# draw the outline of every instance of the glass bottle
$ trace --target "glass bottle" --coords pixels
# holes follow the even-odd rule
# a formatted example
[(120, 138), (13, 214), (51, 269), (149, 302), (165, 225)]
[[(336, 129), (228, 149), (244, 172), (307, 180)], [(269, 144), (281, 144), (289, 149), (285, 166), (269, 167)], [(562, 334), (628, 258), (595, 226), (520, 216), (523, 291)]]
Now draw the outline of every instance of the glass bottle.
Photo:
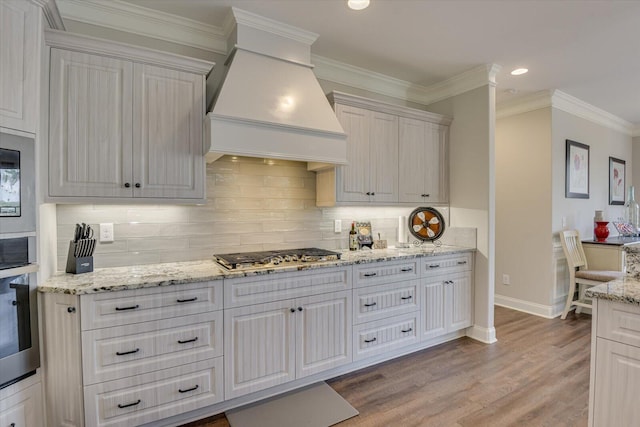
[(357, 233), (355, 229), (355, 223), (352, 223), (352, 225), (351, 229), (349, 233), (349, 248), (352, 252), (353, 251), (357, 250), (359, 245), (358, 244)]
[(625, 203), (624, 216), (625, 222), (630, 224), (633, 228), (633, 235), (636, 236), (638, 235), (638, 229), (640, 225), (640, 209), (638, 204), (635, 199), (634, 189), (633, 185), (629, 187), (627, 202)]

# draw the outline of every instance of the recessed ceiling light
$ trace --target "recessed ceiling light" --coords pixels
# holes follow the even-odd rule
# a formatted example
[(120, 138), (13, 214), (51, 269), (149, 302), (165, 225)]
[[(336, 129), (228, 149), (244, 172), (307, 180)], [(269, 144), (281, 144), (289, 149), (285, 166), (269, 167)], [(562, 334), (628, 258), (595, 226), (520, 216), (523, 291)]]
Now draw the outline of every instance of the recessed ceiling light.
[(526, 68), (518, 68), (511, 71), (511, 75), (513, 75), (515, 76), (524, 74), (528, 72), (528, 69)]
[(362, 10), (368, 7), (370, 3), (370, 0), (348, 0), (347, 3), (349, 8), (353, 10)]

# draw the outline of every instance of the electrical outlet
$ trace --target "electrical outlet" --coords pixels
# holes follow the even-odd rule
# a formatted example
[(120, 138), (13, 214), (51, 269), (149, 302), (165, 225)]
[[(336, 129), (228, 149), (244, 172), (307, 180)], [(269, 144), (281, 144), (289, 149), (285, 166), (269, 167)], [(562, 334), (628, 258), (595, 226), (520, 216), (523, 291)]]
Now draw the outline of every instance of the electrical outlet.
[(341, 220), (337, 219), (335, 220), (334, 221), (334, 232), (337, 233), (341, 233), (342, 226), (341, 224)]
[(506, 285), (510, 285), (510, 276), (507, 274), (503, 274), (503, 284)]
[(101, 223), (100, 226), (100, 241), (101, 243), (112, 242), (114, 241), (114, 230), (113, 223)]

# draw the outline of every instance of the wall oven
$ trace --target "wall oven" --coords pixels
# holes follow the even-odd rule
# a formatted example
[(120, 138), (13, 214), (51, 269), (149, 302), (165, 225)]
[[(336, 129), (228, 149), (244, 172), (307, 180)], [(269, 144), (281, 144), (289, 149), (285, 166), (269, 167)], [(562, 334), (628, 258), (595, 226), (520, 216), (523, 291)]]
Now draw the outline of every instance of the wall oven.
[(12, 134), (0, 133), (0, 389), (33, 374), (39, 365), (36, 294), (36, 238), (35, 143), (33, 139)]
[(20, 238), (0, 239), (0, 389), (33, 374), (39, 366), (38, 336), (37, 323), (36, 272), (37, 266), (29, 262), (29, 244), (33, 237), (24, 237)]

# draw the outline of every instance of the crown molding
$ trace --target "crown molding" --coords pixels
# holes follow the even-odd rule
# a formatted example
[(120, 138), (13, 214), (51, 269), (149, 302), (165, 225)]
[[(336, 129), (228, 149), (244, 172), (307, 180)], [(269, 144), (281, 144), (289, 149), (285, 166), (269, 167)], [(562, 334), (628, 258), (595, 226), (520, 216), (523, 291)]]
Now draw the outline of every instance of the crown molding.
[[(105, 1), (101, 0), (57, 0), (64, 18), (197, 48), (225, 55), (227, 54), (227, 39), (235, 27), (236, 21), (308, 44), (313, 43), (319, 35), (294, 27), (232, 7), (221, 27), (205, 24), (192, 20), (138, 6), (118, 0)], [(500, 70), (500, 66), (495, 64), (481, 65), (459, 75), (433, 85), (425, 86), (415, 84), (379, 73), (316, 55), (312, 55), (312, 61), (315, 65), (314, 72), (318, 78), (404, 100), (426, 105), (487, 85), (495, 85), (495, 76)]]
[(48, 24), (51, 29), (60, 30), (65, 30), (65, 26), (55, 0), (31, 0), (31, 2), (35, 4), (41, 8), (44, 16)]
[(508, 102), (504, 102), (497, 106), (497, 112), (496, 117), (500, 119), (519, 114), (525, 113), (543, 108), (552, 107), (618, 132), (632, 136), (640, 135), (640, 125), (635, 126), (631, 123), (616, 116), (606, 111), (596, 107), (568, 94), (558, 90), (545, 90), (521, 97)]
[(234, 20), (239, 24), (254, 28), (305, 44), (309, 46), (315, 42), (319, 36), (318, 34), (308, 31), (271, 19), (234, 7), (231, 7)]
[(616, 131), (630, 135), (633, 135), (634, 126), (633, 124), (614, 115), (606, 111), (596, 107), (570, 95), (558, 90), (554, 90), (551, 97), (553, 107), (592, 122)]
[(426, 105), (457, 95), (488, 84), (495, 84), (495, 74), (499, 71), (500, 66), (493, 64), (479, 66), (459, 75), (430, 86), (423, 86), (415, 84), (366, 69), (358, 67), (317, 55), (312, 55), (312, 61), (314, 65), (314, 72), (317, 78), (400, 99)]
[(193, 47), (225, 55), (227, 51), (227, 36), (224, 32), (230, 30), (170, 14), (157, 11), (117, 0), (106, 1), (100, 0), (56, 0), (63, 17), (67, 19), (100, 26), (112, 29)]

